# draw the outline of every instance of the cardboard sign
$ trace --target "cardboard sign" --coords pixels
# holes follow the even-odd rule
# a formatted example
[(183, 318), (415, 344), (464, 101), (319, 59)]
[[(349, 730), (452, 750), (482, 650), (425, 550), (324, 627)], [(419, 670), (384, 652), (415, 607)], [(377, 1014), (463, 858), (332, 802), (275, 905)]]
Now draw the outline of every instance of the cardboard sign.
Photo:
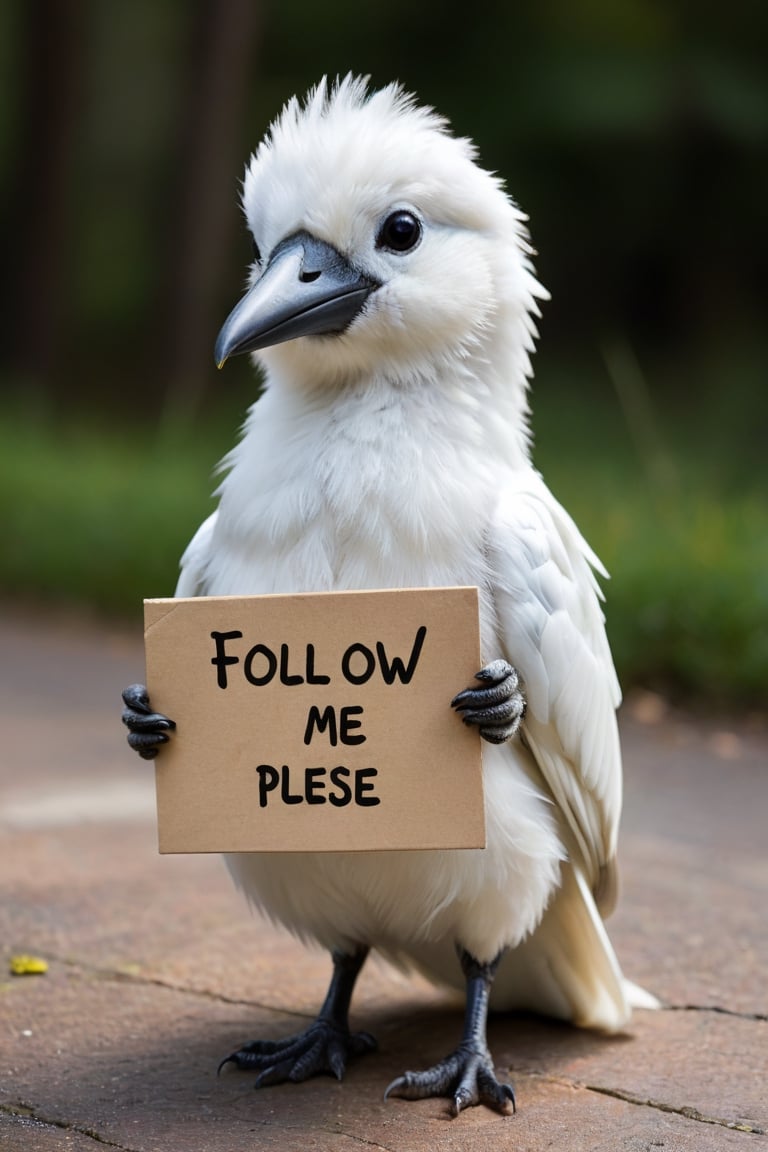
[(450, 708), (451, 697), (471, 683), (480, 666), (477, 588), (449, 588), (248, 597), (145, 600), (147, 680), (152, 706), (175, 720), (178, 728), (155, 760), (160, 852), (321, 851), (484, 847), (485, 841), (480, 739)]

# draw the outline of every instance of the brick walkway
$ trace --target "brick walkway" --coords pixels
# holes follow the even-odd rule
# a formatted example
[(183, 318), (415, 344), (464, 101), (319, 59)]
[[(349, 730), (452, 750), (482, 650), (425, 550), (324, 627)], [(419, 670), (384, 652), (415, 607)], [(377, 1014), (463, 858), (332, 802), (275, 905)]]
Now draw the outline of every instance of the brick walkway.
[[(450, 1121), (444, 1101), (382, 1101), (383, 1086), (407, 1067), (424, 1066), (453, 1047), (461, 1021), (454, 1001), (425, 983), (372, 963), (364, 973), (353, 1008), (353, 1023), (377, 1034), (380, 1051), (352, 1065), (343, 1084), (324, 1079), (254, 1092), (247, 1073), (215, 1074), (218, 1060), (249, 1037), (286, 1034), (313, 1014), (325, 991), (329, 963), (249, 914), (217, 857), (158, 857), (155, 846), (152, 772), (125, 749), (118, 713), (119, 688), (143, 675), (139, 639), (71, 622), (0, 614), (2, 764), (0, 770), (0, 1148), (21, 1152), (96, 1152), (102, 1145), (137, 1152), (237, 1152), (256, 1149), (305, 1150), (537, 1150), (752, 1149), (763, 1144), (768, 1126), (768, 831), (768, 735), (756, 723), (730, 727), (656, 715), (655, 701), (641, 701), (622, 719), (627, 779), (622, 845), (623, 895), (610, 929), (626, 972), (669, 1004), (659, 1013), (638, 1012), (629, 1034), (611, 1040), (532, 1018), (496, 1017), (488, 1034), (496, 1063), (516, 1084), (518, 1114), (504, 1119), (480, 1107)], [(8, 976), (8, 957), (21, 951), (48, 959), (46, 976)]]

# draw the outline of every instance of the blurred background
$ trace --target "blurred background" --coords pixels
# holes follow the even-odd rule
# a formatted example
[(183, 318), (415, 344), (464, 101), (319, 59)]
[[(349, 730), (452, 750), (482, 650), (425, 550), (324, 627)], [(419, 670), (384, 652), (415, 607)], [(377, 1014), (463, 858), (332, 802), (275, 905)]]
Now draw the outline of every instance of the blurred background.
[(0, 4), (0, 209), (5, 227), (0, 389), (0, 589), (6, 602), (53, 603), (141, 622), (141, 597), (171, 595), (184, 543), (211, 508), (215, 464), (232, 443), (259, 384), (244, 357), (216, 373), (211, 352), (218, 328), (243, 288), (250, 249), (238, 207), (238, 187), (248, 155), (286, 99), (327, 74), (370, 73), (374, 85), (398, 79), (478, 143), (484, 165), (499, 172), (530, 219), (540, 278), (553, 294), (544, 310), (533, 391), (535, 461), (613, 574), (606, 591), (609, 633), (623, 685), (710, 708), (764, 709), (768, 667), (768, 7), (763, 0), (733, 0), (728, 5), (637, 0), (477, 0), (473, 3), (323, 0), (4, 0)]

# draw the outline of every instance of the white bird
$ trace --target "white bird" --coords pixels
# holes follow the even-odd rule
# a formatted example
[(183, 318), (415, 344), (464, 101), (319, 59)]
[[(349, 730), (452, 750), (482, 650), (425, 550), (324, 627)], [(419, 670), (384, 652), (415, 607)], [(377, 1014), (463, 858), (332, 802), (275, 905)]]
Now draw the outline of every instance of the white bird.
[[(228, 868), (250, 901), (302, 938), (315, 940), (333, 953), (334, 976), (319, 1018), (306, 1032), (278, 1043), (255, 1041), (227, 1059), (260, 1073), (257, 1084), (299, 1080), (323, 1070), (341, 1077), (348, 1057), (375, 1046), (372, 1037), (349, 1030), (348, 1011), (355, 979), (371, 947), (442, 982), (467, 986), (465, 1033), (455, 1051), (426, 1072), (406, 1072), (387, 1091), (408, 1098), (447, 1094), (455, 1112), (481, 1101), (505, 1112), (514, 1102), (512, 1088), (497, 1080), (486, 1042), (487, 1007), (529, 1009), (611, 1032), (626, 1025), (633, 1002), (651, 1006), (654, 1000), (624, 979), (602, 921), (614, 902), (622, 775), (615, 710), (621, 697), (605, 634), (596, 573), (606, 573), (531, 464), (527, 390), (538, 300), (547, 296), (534, 277), (524, 218), (495, 177), (477, 165), (474, 145), (451, 135), (445, 121), (394, 85), (369, 94), (365, 81), (349, 76), (332, 87), (323, 81), (304, 102), (290, 100), (247, 166), (242, 203), (255, 248), (249, 290), (225, 323), (215, 349), (219, 365), (234, 353), (256, 350), (266, 387), (248, 415), (243, 437), (227, 458), (218, 509), (200, 528), (183, 557), (177, 596), (475, 585), (481, 590), (482, 686), (454, 702), (488, 740), (482, 757), (488, 845), (483, 851), (231, 854)], [(130, 744), (149, 757), (157, 751), (173, 723), (151, 711), (145, 690), (135, 685), (125, 693)]]

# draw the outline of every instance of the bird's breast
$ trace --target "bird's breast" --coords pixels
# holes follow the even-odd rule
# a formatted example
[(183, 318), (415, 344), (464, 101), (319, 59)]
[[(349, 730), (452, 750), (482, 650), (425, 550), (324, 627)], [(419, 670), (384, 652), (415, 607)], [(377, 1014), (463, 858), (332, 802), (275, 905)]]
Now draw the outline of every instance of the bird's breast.
[(349, 405), (345, 412), (303, 413), (290, 421), (254, 420), (233, 457), (234, 465), (222, 486), (219, 516), (208, 568), (207, 590), (212, 594), (257, 594), (465, 584), (485, 586), (486, 576), (483, 538), (495, 498), (482, 454), (469, 453), (460, 441), (435, 432), (422, 418), (410, 421), (400, 405), (381, 405), (377, 408)]
[[(222, 489), (219, 515), (208, 563), (207, 592), (238, 595), (385, 588), (472, 585), (480, 588), (483, 660), (502, 656), (489, 589), (485, 539), (503, 469), (473, 442), (471, 425), (452, 429), (431, 420), (425, 405), (350, 403), (312, 413), (286, 397), (266, 397), (256, 408)], [(524, 747), (486, 750), (484, 769), (489, 847), (477, 852), (238, 855), (227, 860), (236, 879), (253, 901), (294, 930), (335, 948), (362, 939), (394, 951), (420, 940), (443, 940), (451, 950), (457, 937), (487, 956), (533, 929), (555, 881), (559, 848), (547, 803), (531, 789)]]

